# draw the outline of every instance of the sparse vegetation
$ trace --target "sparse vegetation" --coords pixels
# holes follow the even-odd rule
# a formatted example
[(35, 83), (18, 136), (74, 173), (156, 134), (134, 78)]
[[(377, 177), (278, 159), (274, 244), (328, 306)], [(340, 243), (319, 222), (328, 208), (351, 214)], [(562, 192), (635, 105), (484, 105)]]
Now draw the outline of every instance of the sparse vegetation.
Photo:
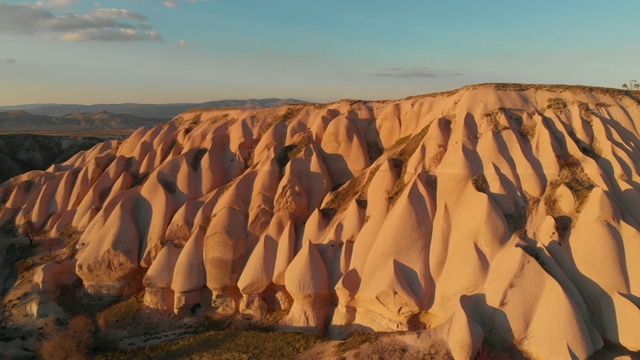
[(380, 338), (376, 341), (364, 344), (360, 348), (355, 354), (354, 358), (358, 360), (383, 359), (424, 360), (422, 359), (437, 360), (454, 360), (446, 344), (439, 342), (432, 343), (428, 348), (417, 347), (413, 346), (393, 337), (386, 336)]
[(537, 124), (535, 121), (530, 121), (532, 122), (527, 122), (522, 124), (519, 131), (521, 136), (526, 139), (532, 140), (534, 137), (536, 132)]
[(639, 83), (635, 80), (631, 80), (627, 83), (623, 83), (621, 87), (624, 89), (629, 90), (640, 90), (640, 83)]
[(175, 147), (179, 145), (178, 139), (174, 137), (171, 142), (167, 148), (163, 153), (161, 157), (161, 159), (167, 159)]
[(131, 175), (134, 180), (131, 186), (131, 188), (132, 188), (143, 185), (146, 181), (149, 178), (147, 177), (151, 174), (148, 172), (146, 172), (141, 174), (139, 173)]
[(80, 239), (82, 233), (77, 229), (69, 225), (64, 231), (59, 234), (60, 237), (64, 239), (65, 248), (64, 248), (67, 253), (69, 258), (75, 256), (77, 252), (77, 248), (76, 247)]
[(578, 147), (581, 152), (585, 155), (597, 161), (600, 158), (601, 154), (600, 155), (601, 150), (594, 146), (585, 142), (578, 137), (572, 127), (567, 130), (567, 133), (574, 142)]
[(19, 235), (15, 222), (15, 217), (11, 217), (13, 218), (8, 219), (1, 225), (0, 226), (0, 235), (7, 238), (11, 238), (15, 237)]
[(348, 338), (335, 346), (334, 351), (334, 355), (339, 356), (353, 350), (359, 349), (363, 345), (368, 343), (372, 343), (379, 339), (382, 334), (374, 332), (363, 332), (359, 331), (354, 333)]
[(195, 171), (199, 170), (201, 165), (201, 161), (204, 156), (207, 152), (208, 150), (204, 148), (200, 148), (195, 151), (195, 152), (190, 162), (190, 167)]
[(384, 149), (377, 140), (367, 140), (366, 142), (368, 155), (371, 162), (373, 162), (379, 158), (384, 152)]
[(396, 154), (394, 157), (390, 158), (392, 169), (397, 172), (395, 187), (388, 196), (388, 199), (391, 204), (395, 203), (406, 186), (404, 178), (407, 166), (407, 162), (411, 156), (415, 153), (418, 147), (428, 132), (431, 124), (428, 124), (419, 132), (410, 137), (408, 137), (404, 145)]
[(276, 161), (281, 171), (282, 172), (291, 159), (296, 158), (311, 141), (310, 136), (306, 135), (300, 139), (297, 143), (289, 144), (280, 149), (280, 150), (276, 156)]
[(140, 311), (142, 310), (142, 302), (136, 297), (140, 297), (141, 295), (133, 296), (128, 299), (106, 309), (96, 315), (97, 323), (102, 330), (108, 329), (115, 330), (125, 330), (138, 327), (140, 325), (138, 316)]
[(523, 206), (516, 204), (513, 211), (508, 213), (504, 214), (509, 229), (513, 234), (524, 229), (526, 225), (527, 217), (527, 209)]
[(330, 208), (339, 211), (341, 210), (359, 193), (361, 186), (364, 182), (365, 176), (365, 171), (356, 177), (352, 179), (342, 186), (336, 190), (335, 190), (325, 208)]
[(560, 216), (566, 215), (560, 210), (556, 195), (556, 191), (561, 185), (565, 185), (571, 192), (575, 200), (574, 213), (580, 213), (590, 194), (595, 185), (585, 172), (579, 160), (570, 155), (557, 158), (560, 168), (560, 172), (557, 179), (550, 182), (547, 190), (543, 198), (547, 214), (557, 219)]
[(501, 132), (509, 129), (509, 126), (504, 125), (499, 122), (498, 118), (499, 114), (501, 114), (504, 110), (505, 109), (502, 107), (495, 110), (485, 113), (484, 116), (492, 132), (499, 133)]
[(318, 336), (307, 333), (224, 330), (225, 331), (213, 331), (151, 345), (138, 349), (124, 350), (97, 355), (96, 359), (106, 360), (113, 359), (150, 359), (202, 358), (231, 360), (242, 359), (289, 359), (310, 347), (321, 340)]
[(285, 146), (280, 150), (276, 156), (276, 162), (281, 170), (282, 172), (290, 160), (290, 153), (296, 148), (296, 144), (290, 144)]
[(578, 102), (578, 105), (580, 112), (581, 117), (586, 121), (590, 123), (592, 123), (593, 112), (590, 107), (588, 103), (580, 102)]
[(472, 183), (476, 191), (483, 193), (488, 193), (489, 189), (489, 185), (485, 175), (481, 174), (477, 175), (475, 175), (472, 179)]
[(524, 341), (524, 338), (514, 339), (509, 340), (505, 339), (499, 334), (487, 334), (481, 347), (476, 355), (475, 360), (514, 360), (512, 359), (524, 360), (532, 358), (529, 354), (521, 350), (520, 349)]
[(556, 111), (556, 112), (561, 111), (567, 108), (567, 103), (564, 99), (560, 98), (551, 98), (547, 100), (547, 104), (546, 108), (549, 109)]
[(434, 154), (432, 155), (430, 163), (430, 168), (434, 169), (438, 167), (441, 163), (445, 155), (447, 150), (447, 146), (443, 145), (438, 145), (438, 147)]
[(287, 122), (291, 120), (296, 117), (305, 106), (306, 105), (290, 105), (284, 113), (278, 116), (276, 116), (262, 127), (260, 133), (264, 134), (276, 124), (280, 122)]
[(98, 196), (97, 203), (96, 207), (99, 209), (103, 206), (106, 200), (110, 194), (112, 189), (112, 186), (105, 186), (100, 192)]
[(177, 188), (175, 182), (164, 178), (159, 178), (158, 181), (163, 188), (164, 188), (167, 193), (171, 194), (175, 194)]
[(66, 330), (54, 334), (42, 344), (40, 351), (41, 356), (45, 360), (77, 360), (88, 359), (90, 350), (93, 348), (93, 338), (94, 326), (92, 320), (86, 316), (77, 316), (70, 320), (69, 324)]
[(567, 156), (565, 161), (561, 161), (561, 169), (558, 180), (568, 188), (573, 194), (576, 200), (576, 212), (579, 213), (587, 198), (591, 191), (596, 186), (584, 171), (584, 169), (578, 159), (572, 156)]

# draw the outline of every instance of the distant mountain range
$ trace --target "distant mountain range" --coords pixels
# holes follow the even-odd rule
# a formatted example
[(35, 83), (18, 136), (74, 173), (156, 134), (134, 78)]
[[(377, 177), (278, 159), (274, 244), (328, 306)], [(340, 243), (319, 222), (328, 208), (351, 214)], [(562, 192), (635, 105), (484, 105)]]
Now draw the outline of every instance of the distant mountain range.
[(168, 120), (187, 110), (194, 108), (234, 108), (255, 109), (273, 107), (277, 107), (288, 104), (305, 103), (305, 101), (294, 99), (287, 99), (269, 98), (267, 99), (229, 100), (223, 100), (200, 103), (145, 104), (130, 103), (118, 104), (105, 104), (85, 105), (63, 104), (32, 104), (0, 107), (0, 112), (5, 112), (15, 110), (22, 110), (34, 115), (41, 115), (61, 117), (69, 114), (80, 113), (91, 113), (108, 112), (114, 114), (127, 114), (144, 118), (151, 118)]
[(68, 132), (95, 133), (107, 130), (119, 130), (128, 133), (140, 127), (147, 126), (154, 126), (167, 121), (167, 118), (144, 118), (126, 114), (113, 114), (105, 111), (94, 113), (75, 113), (63, 116), (36, 115), (22, 110), (13, 110), (6, 112), (0, 112), (0, 133), (41, 133), (50, 134), (64, 132)]

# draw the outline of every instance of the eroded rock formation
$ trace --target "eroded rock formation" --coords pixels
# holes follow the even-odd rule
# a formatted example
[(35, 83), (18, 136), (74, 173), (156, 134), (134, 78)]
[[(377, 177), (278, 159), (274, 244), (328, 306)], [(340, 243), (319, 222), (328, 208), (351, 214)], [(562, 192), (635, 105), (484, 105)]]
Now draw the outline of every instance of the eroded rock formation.
[(200, 110), (185, 113), (166, 124), (138, 130), (127, 140), (105, 142), (47, 170), (27, 173), (9, 180), (0, 187), (0, 224), (14, 222), (20, 228), (28, 224), (56, 236), (71, 228), (82, 231), (74, 268), (88, 292), (123, 296), (144, 287), (146, 305), (185, 313), (198, 303), (221, 313), (241, 312), (257, 319), (278, 308), (288, 312), (281, 324), (288, 329), (326, 331), (338, 337), (360, 329), (387, 331), (430, 329), (447, 341), (455, 357), (471, 357), (482, 341), (511, 342), (536, 358), (585, 358), (608, 342), (640, 351), (640, 104), (634, 94), (610, 89), (519, 85), (478, 85), (452, 92), (383, 102), (342, 101), (324, 105), (294, 105), (262, 110)]

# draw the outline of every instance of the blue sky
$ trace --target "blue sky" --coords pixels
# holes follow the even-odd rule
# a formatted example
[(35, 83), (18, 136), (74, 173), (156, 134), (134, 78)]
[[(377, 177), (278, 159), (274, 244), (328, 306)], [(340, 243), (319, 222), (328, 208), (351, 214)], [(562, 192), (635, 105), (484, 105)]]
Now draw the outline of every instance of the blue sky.
[(530, 1), (510, 0), (424, 1), (334, 0), (319, 1), (289, 0), (138, 0), (84, 1), (70, 0), (14, 1), (0, 0), (0, 105), (31, 103), (196, 102), (223, 99), (290, 97), (322, 102), (344, 98), (363, 99), (390, 99), (457, 88), (469, 84), (484, 82), (562, 83), (617, 87), (631, 79), (640, 79), (640, 0), (595, 1)]

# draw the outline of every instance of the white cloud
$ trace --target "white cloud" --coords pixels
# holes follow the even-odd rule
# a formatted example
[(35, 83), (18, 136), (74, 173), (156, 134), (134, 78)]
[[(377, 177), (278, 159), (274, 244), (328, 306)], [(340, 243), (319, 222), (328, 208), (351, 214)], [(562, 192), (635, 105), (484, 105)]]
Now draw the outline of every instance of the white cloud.
[(385, 77), (406, 78), (439, 78), (445, 76), (459, 76), (463, 74), (459, 73), (456, 73), (439, 70), (435, 70), (427, 67), (415, 67), (409, 68), (394, 67), (390, 68), (387, 68), (380, 72), (368, 74), (371, 76)]
[(88, 29), (83, 31), (67, 32), (61, 35), (61, 39), (64, 41), (74, 42), (79, 41), (87, 41), (91, 40), (96, 41), (142, 41), (143, 39), (142, 35), (135, 29), (120, 29), (116, 30), (110, 29)]
[[(57, 16), (45, 9), (26, 5), (12, 5), (0, 3), (0, 33), (37, 34), (62, 34), (60, 38), (65, 41), (162, 41), (162, 35), (150, 27), (146, 16), (124, 9), (115, 9), (99, 8), (89, 13), (81, 14), (67, 13)], [(139, 30), (145, 30), (144, 34)]]
[(160, 33), (156, 31), (149, 31), (144, 34), (148, 37), (148, 39), (156, 41), (160, 41), (160, 42), (164, 41), (163, 37), (162, 37), (161, 33)]
[[(171, 8), (178, 6), (178, 4), (179, 4), (177, 0), (163, 0), (163, 3), (166, 7)], [(208, 0), (188, 0), (189, 3), (193, 3), (204, 2)]]
[(47, 1), (36, 1), (35, 4), (36, 7), (43, 7), (59, 9), (67, 8), (75, 5), (79, 3), (79, 1), (77, 0), (49, 0)]
[(6, 56), (1, 56), (0, 58), (0, 62), (10, 64), (15, 64), (16, 62), (16, 60), (14, 58)]
[(129, 20), (135, 22), (143, 23), (147, 21), (147, 17), (143, 15), (133, 12), (131, 12), (125, 9), (117, 9), (99, 8), (93, 13), (97, 17), (105, 19), (110, 19), (115, 20), (124, 19)]
[(193, 43), (182, 39), (177, 42), (177, 46), (185, 48), (188, 47), (198, 47), (201, 45), (198, 43)]

